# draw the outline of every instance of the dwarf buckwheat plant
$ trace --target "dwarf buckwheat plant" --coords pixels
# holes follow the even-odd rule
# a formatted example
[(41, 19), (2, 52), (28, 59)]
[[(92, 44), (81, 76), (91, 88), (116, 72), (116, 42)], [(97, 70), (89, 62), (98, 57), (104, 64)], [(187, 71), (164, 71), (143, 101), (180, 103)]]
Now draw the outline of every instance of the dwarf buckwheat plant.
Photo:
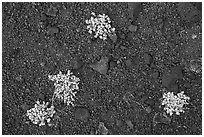
[(62, 74), (61, 70), (59, 73), (60, 74), (54, 75), (49, 75), (49, 80), (54, 81), (55, 90), (54, 92), (54, 96), (61, 101), (62, 101), (66, 104), (68, 105), (66, 106), (73, 105), (74, 105), (75, 98), (76, 92), (77, 94), (76, 90), (79, 90), (79, 85), (78, 87), (80, 79), (73, 75), (73, 74), (69, 69), (67, 73), (68, 74)]
[(48, 101), (46, 104), (43, 100), (43, 102), (41, 105), (40, 101), (36, 101), (36, 103), (34, 107), (35, 108), (32, 108), (28, 110), (27, 111), (26, 116), (30, 119), (32, 123), (37, 125), (41, 126), (45, 125), (45, 122), (49, 123), (51, 119), (54, 115), (56, 111), (54, 110), (54, 106), (49, 107), (51, 108), (46, 107), (48, 106)]
[(100, 14), (96, 16), (97, 15), (93, 12), (91, 13), (92, 17), (90, 19), (85, 21), (87, 25), (88, 32), (91, 34), (94, 33), (94, 37), (96, 38), (98, 37), (103, 40), (106, 40), (109, 33), (111, 33), (115, 32), (115, 28), (112, 28), (110, 24), (111, 23), (110, 19), (107, 15), (103, 14), (102, 15)]
[(168, 113), (171, 117), (175, 111), (176, 116), (177, 115), (180, 115), (181, 111), (182, 113), (186, 112), (184, 110), (184, 105), (190, 104), (188, 102), (189, 99), (190, 101), (190, 97), (186, 96), (184, 93), (184, 91), (181, 92), (176, 95), (175, 96), (173, 92), (164, 93), (163, 96), (162, 101), (162, 105), (164, 105), (164, 109), (167, 113), (167, 115)]

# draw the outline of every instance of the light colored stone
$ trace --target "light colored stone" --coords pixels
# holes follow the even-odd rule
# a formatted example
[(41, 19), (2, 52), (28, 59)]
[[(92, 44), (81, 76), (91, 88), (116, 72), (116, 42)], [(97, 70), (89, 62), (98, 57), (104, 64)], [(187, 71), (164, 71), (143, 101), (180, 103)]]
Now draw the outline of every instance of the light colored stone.
[(130, 25), (129, 27), (128, 25), (128, 30), (132, 32), (136, 32), (138, 28), (138, 27), (134, 25)]

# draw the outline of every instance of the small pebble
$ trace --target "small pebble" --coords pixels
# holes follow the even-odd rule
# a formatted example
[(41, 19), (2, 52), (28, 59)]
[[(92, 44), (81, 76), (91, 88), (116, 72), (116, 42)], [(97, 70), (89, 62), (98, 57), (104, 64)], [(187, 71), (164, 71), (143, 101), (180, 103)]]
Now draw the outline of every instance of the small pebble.
[(129, 59), (125, 61), (126, 66), (129, 67), (133, 64), (132, 63), (130, 59)]
[(20, 107), (24, 110), (22, 111), (27, 111), (29, 109), (29, 105), (28, 105), (24, 103), (24, 105), (23, 103)]
[(128, 25), (128, 30), (132, 32), (136, 32), (138, 28), (138, 27), (134, 25), (130, 25), (129, 27)]
[(104, 134), (102, 135), (107, 135), (108, 134), (108, 130), (105, 126), (103, 122), (99, 122), (99, 126), (98, 129), (99, 133)]
[(145, 64), (150, 65), (152, 62), (152, 58), (148, 53), (144, 53), (144, 57), (143, 55)]
[(114, 42), (112, 43), (116, 43), (117, 39), (117, 35), (115, 33), (113, 34), (109, 34), (109, 38)]
[(147, 113), (151, 113), (152, 110), (150, 106), (147, 106), (149, 107), (145, 107), (147, 108), (145, 109)]
[(123, 124), (122, 120), (118, 120), (117, 118), (116, 123), (116, 125), (119, 127), (121, 127)]
[(78, 108), (75, 112), (75, 118), (82, 121), (86, 122), (88, 119), (90, 115), (88, 110), (84, 108)]
[(101, 60), (95, 64), (90, 65), (90, 67), (96, 71), (97, 71), (102, 74), (106, 75), (108, 68), (108, 60), (110, 60), (106, 57), (102, 57), (104, 58), (101, 58)]
[(53, 35), (59, 32), (59, 29), (56, 27), (50, 27), (49, 29), (48, 27), (47, 34), (49, 35)]
[(55, 17), (57, 13), (57, 11), (58, 11), (56, 7), (51, 6), (46, 13), (47, 15)]
[(130, 120), (126, 120), (126, 123), (130, 129), (133, 129), (134, 125), (133, 124)]
[(159, 72), (155, 72), (150, 75), (155, 79), (157, 79), (159, 75)]

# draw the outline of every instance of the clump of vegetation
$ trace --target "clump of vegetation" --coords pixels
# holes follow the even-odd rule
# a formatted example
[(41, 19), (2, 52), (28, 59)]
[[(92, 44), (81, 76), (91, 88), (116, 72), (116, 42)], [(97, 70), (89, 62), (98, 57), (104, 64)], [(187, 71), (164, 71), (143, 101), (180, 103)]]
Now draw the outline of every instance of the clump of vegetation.
[(107, 15), (103, 14), (102, 15), (100, 14), (96, 16), (97, 15), (93, 12), (90, 14), (92, 15), (90, 19), (86, 20), (87, 27), (88, 31), (90, 34), (94, 34), (94, 37), (97, 38), (99, 37), (100, 39), (105, 40), (107, 39), (108, 34), (112, 34), (111, 33), (115, 32), (115, 28), (114, 28), (110, 25), (111, 21), (109, 17)]
[(48, 108), (48, 102), (46, 103), (45, 104), (44, 100), (42, 104), (40, 104), (40, 101), (36, 101), (35, 107), (28, 110), (27, 111), (26, 116), (29, 118), (32, 123), (37, 125), (42, 126), (46, 124), (45, 122), (50, 123), (51, 119), (54, 115), (56, 113), (55, 108), (53, 103), (55, 98), (56, 98), (66, 104), (67, 106), (74, 105), (75, 97), (77, 92), (75, 91), (78, 90), (79, 90), (79, 83), (80, 79), (73, 75), (73, 74), (69, 69), (67, 73), (68, 74), (62, 74), (61, 70), (58, 75), (49, 75), (49, 80), (54, 81), (54, 84), (55, 88), (52, 100), (52, 104), (50, 108)]
[(186, 96), (184, 93), (184, 91), (181, 92), (176, 95), (174, 95), (174, 92), (170, 92), (164, 93), (162, 99), (163, 99), (162, 101), (162, 105), (164, 105), (164, 109), (168, 115), (169, 114), (171, 117), (174, 113), (174, 111), (176, 115), (180, 115), (180, 113), (184, 113), (185, 112), (184, 109), (185, 109), (184, 105), (190, 104), (188, 102), (189, 99), (190, 101), (190, 97)]
[(54, 106), (48, 107), (49, 102), (48, 104), (48, 102), (46, 103), (43, 101), (41, 105), (40, 101), (36, 101), (36, 103), (34, 107), (35, 108), (32, 108), (28, 110), (27, 111), (26, 115), (30, 120), (32, 123), (37, 125), (42, 126), (46, 124), (45, 122), (49, 123), (56, 112), (54, 109)]

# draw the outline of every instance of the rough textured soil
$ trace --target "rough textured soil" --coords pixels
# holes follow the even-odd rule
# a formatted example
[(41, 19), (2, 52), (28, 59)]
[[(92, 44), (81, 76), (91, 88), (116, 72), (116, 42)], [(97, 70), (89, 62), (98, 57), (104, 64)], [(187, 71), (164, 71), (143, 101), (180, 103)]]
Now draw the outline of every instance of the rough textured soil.
[[(62, 135), (79, 134), (85, 135), (94, 134), (129, 135), (162, 135), (160, 134), (177, 135), (198, 135), (202, 134), (202, 30), (202, 3), (6, 3), (2, 3), (2, 134), (41, 134), (47, 134), (51, 135), (58, 134)], [(39, 99), (50, 102), (54, 90), (53, 83), (48, 80), (48, 75), (56, 74), (60, 71), (66, 72), (69, 68), (76, 76), (80, 78), (80, 89), (77, 94), (77, 99), (74, 107), (68, 107), (62, 112), (57, 112), (52, 120), (53, 126), (44, 126), (40, 127), (31, 123), (25, 116), (26, 110), (34, 106), (36, 100)], [(112, 21), (112, 25), (116, 30), (116, 35), (110, 37), (106, 40), (95, 39), (87, 32), (85, 20), (90, 18), (91, 12), (108, 15)], [(190, 102), (186, 111), (180, 115), (175, 115), (171, 117), (167, 115), (161, 106), (161, 100), (164, 90), (177, 93), (183, 90), (190, 98)], [(65, 107), (58, 103), (57, 109), (61, 110)]]

